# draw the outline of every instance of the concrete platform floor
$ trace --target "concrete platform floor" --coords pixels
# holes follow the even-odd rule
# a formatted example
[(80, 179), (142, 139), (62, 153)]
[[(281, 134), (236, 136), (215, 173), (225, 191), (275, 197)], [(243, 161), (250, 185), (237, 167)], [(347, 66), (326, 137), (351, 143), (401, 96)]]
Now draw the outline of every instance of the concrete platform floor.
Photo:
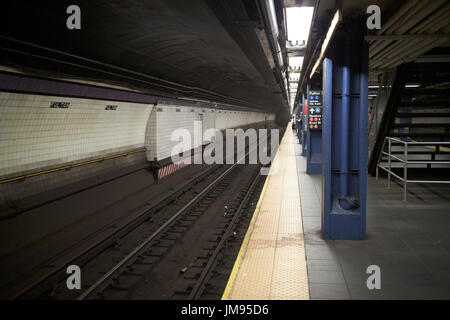
[[(296, 138), (295, 143), (302, 211), (310, 292), (311, 299), (450, 299), (450, 185), (442, 185), (410, 184), (407, 203), (402, 201), (402, 187), (393, 182), (390, 190), (386, 189), (387, 183), (386, 178), (377, 179), (368, 176), (367, 223), (367, 239), (362, 241), (344, 241), (340, 240), (326, 241), (321, 238), (321, 175), (306, 175), (306, 158), (301, 156), (301, 146)], [(368, 290), (366, 282), (369, 276), (366, 272), (368, 265), (378, 265), (381, 269), (381, 290)]]

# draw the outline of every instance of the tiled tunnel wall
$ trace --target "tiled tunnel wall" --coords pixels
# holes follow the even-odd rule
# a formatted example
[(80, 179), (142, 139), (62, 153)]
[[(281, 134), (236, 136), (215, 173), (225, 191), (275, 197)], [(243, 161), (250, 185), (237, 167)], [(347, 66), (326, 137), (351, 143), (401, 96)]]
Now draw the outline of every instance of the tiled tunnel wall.
[(6, 208), (18, 206), (22, 199), (41, 194), (102, 173), (133, 165), (144, 164), (148, 161), (162, 160), (171, 156), (172, 147), (179, 142), (171, 140), (172, 130), (185, 127), (193, 136), (194, 128), (194, 120), (203, 120), (203, 131), (215, 127), (220, 130), (233, 127), (238, 127), (260, 122), (274, 120), (274, 115), (252, 112), (222, 110), (166, 104), (148, 104), (54, 96), (4, 92), (0, 92), (0, 180), (11, 178), (25, 174), (112, 155), (145, 147), (147, 151), (127, 156), (75, 168), (68, 171), (59, 171), (22, 180), (0, 184), (0, 212)]
[[(186, 147), (181, 151), (186, 151), (192, 149), (197, 144), (203, 144), (209, 141), (203, 141), (200, 129), (203, 131), (215, 127), (215, 110), (211, 109), (187, 107), (167, 104), (158, 104), (151, 113), (147, 128), (146, 141), (147, 159), (150, 161), (158, 161), (170, 157), (174, 146), (178, 145), (180, 141), (172, 141), (172, 133), (177, 129), (186, 129), (191, 138)], [(194, 143), (194, 127), (197, 123), (199, 133), (196, 141)], [(200, 120), (202, 124), (201, 129), (199, 125)]]
[(147, 159), (150, 161), (161, 160), (171, 157), (172, 149), (181, 142), (179, 141), (172, 141), (172, 133), (177, 129), (185, 129), (189, 132), (191, 139), (190, 147), (187, 147), (179, 151), (184, 151), (189, 150), (197, 145), (210, 142), (203, 139), (203, 137), (197, 137), (198, 141), (195, 141), (194, 127), (197, 121), (201, 121), (203, 134), (207, 130), (213, 128), (220, 130), (231, 128), (245, 127), (249, 125), (264, 122), (264, 120), (271, 121), (275, 121), (275, 115), (262, 113), (241, 111), (221, 110), (205, 108), (196, 108), (170, 105), (166, 104), (158, 104), (152, 111), (147, 127), (146, 138)]
[[(110, 102), (102, 100), (96, 100), (1, 92), (0, 97), (1, 116), (0, 121), (0, 176), (58, 165), (79, 160), (125, 151), (143, 146), (145, 130), (152, 105), (120, 102)], [(69, 103), (65, 105), (56, 105), (55, 102)]]

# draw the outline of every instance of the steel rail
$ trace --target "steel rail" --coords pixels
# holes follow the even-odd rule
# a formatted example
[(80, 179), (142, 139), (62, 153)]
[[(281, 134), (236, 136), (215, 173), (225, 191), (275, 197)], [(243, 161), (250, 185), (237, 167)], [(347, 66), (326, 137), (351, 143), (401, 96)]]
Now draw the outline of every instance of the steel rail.
[[(179, 188), (169, 193), (162, 199), (148, 208), (139, 213), (131, 220), (126, 222), (119, 228), (110, 234), (105, 236), (101, 236), (101, 240), (92, 245), (87, 244), (88, 248), (83, 250), (83, 252), (75, 257), (63, 258), (61, 259), (65, 262), (59, 264), (54, 270), (49, 270), (40, 279), (31, 281), (28, 283), (11, 286), (13, 288), (8, 290), (13, 292), (12, 293), (0, 295), (0, 299), (4, 298), (15, 299), (23, 296), (40, 284), (57, 275), (58, 272), (61, 272), (64, 267), (70, 264), (80, 264), (76, 262), (80, 259), (84, 261), (90, 261), (90, 257), (94, 257), (91, 253), (92, 251), (101, 252), (112, 243), (116, 241), (111, 239), (123, 236), (134, 230), (137, 226), (148, 218), (150, 214), (162, 206), (169, 202), (175, 197), (188, 188), (195, 182), (203, 179), (216, 170), (217, 169), (213, 167), (196, 176), (184, 184)], [(109, 226), (115, 225), (120, 222), (120, 217), (118, 220), (114, 220)], [(47, 264), (52, 265), (56, 263), (52, 260), (51, 262), (47, 262)], [(68, 278), (64, 270), (64, 277), (60, 278)]]
[(79, 296), (78, 296), (77, 300), (83, 300), (89, 296), (93, 292), (116, 272), (134, 257), (145, 247), (190, 207), (197, 202), (218, 183), (226, 177), (240, 162), (243, 159), (253, 150), (259, 146), (260, 142), (251, 149), (234, 164), (204, 189), (188, 203), (179, 210), (168, 220), (159, 228), (148, 237), (142, 242), (126, 256), (92, 285), (87, 289)]
[(188, 300), (193, 300), (199, 299), (203, 291), (204, 285), (207, 280), (208, 275), (215, 264), (220, 252), (227, 241), (235, 225), (237, 220), (241, 214), (246, 203), (251, 194), (254, 190), (256, 185), (260, 178), (260, 174), (257, 173), (250, 187), (235, 213), (222, 238), (213, 253), (191, 292), (188, 297)]

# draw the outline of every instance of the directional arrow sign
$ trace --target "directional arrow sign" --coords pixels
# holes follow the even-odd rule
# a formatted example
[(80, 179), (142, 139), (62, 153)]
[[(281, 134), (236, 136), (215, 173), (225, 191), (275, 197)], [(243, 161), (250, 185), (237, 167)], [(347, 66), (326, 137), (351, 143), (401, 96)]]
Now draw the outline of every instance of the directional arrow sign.
[(312, 113), (314, 112), (314, 108), (312, 108), (309, 110), (311, 114)]

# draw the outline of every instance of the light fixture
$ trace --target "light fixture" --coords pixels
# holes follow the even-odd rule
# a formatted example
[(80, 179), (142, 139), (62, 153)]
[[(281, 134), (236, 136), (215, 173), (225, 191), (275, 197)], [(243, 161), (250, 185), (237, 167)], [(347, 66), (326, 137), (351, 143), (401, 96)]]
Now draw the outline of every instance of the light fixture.
[(286, 10), (287, 40), (291, 42), (291, 44), (298, 44), (307, 45), (312, 20), (314, 11), (314, 7), (287, 7)]
[(338, 8), (332, 20), (321, 48), (321, 51), (319, 57), (316, 62), (314, 66), (310, 75), (310, 78), (312, 78), (317, 69), (322, 61), (322, 60), (330, 42), (337, 28), (338, 24), (342, 21), (342, 17), (341, 12)]
[(293, 70), (300, 70), (302, 66), (304, 58), (303, 56), (296, 56), (292, 57), (289, 57), (289, 67)]
[(298, 81), (300, 77), (300, 73), (298, 72), (289, 72), (289, 81)]

